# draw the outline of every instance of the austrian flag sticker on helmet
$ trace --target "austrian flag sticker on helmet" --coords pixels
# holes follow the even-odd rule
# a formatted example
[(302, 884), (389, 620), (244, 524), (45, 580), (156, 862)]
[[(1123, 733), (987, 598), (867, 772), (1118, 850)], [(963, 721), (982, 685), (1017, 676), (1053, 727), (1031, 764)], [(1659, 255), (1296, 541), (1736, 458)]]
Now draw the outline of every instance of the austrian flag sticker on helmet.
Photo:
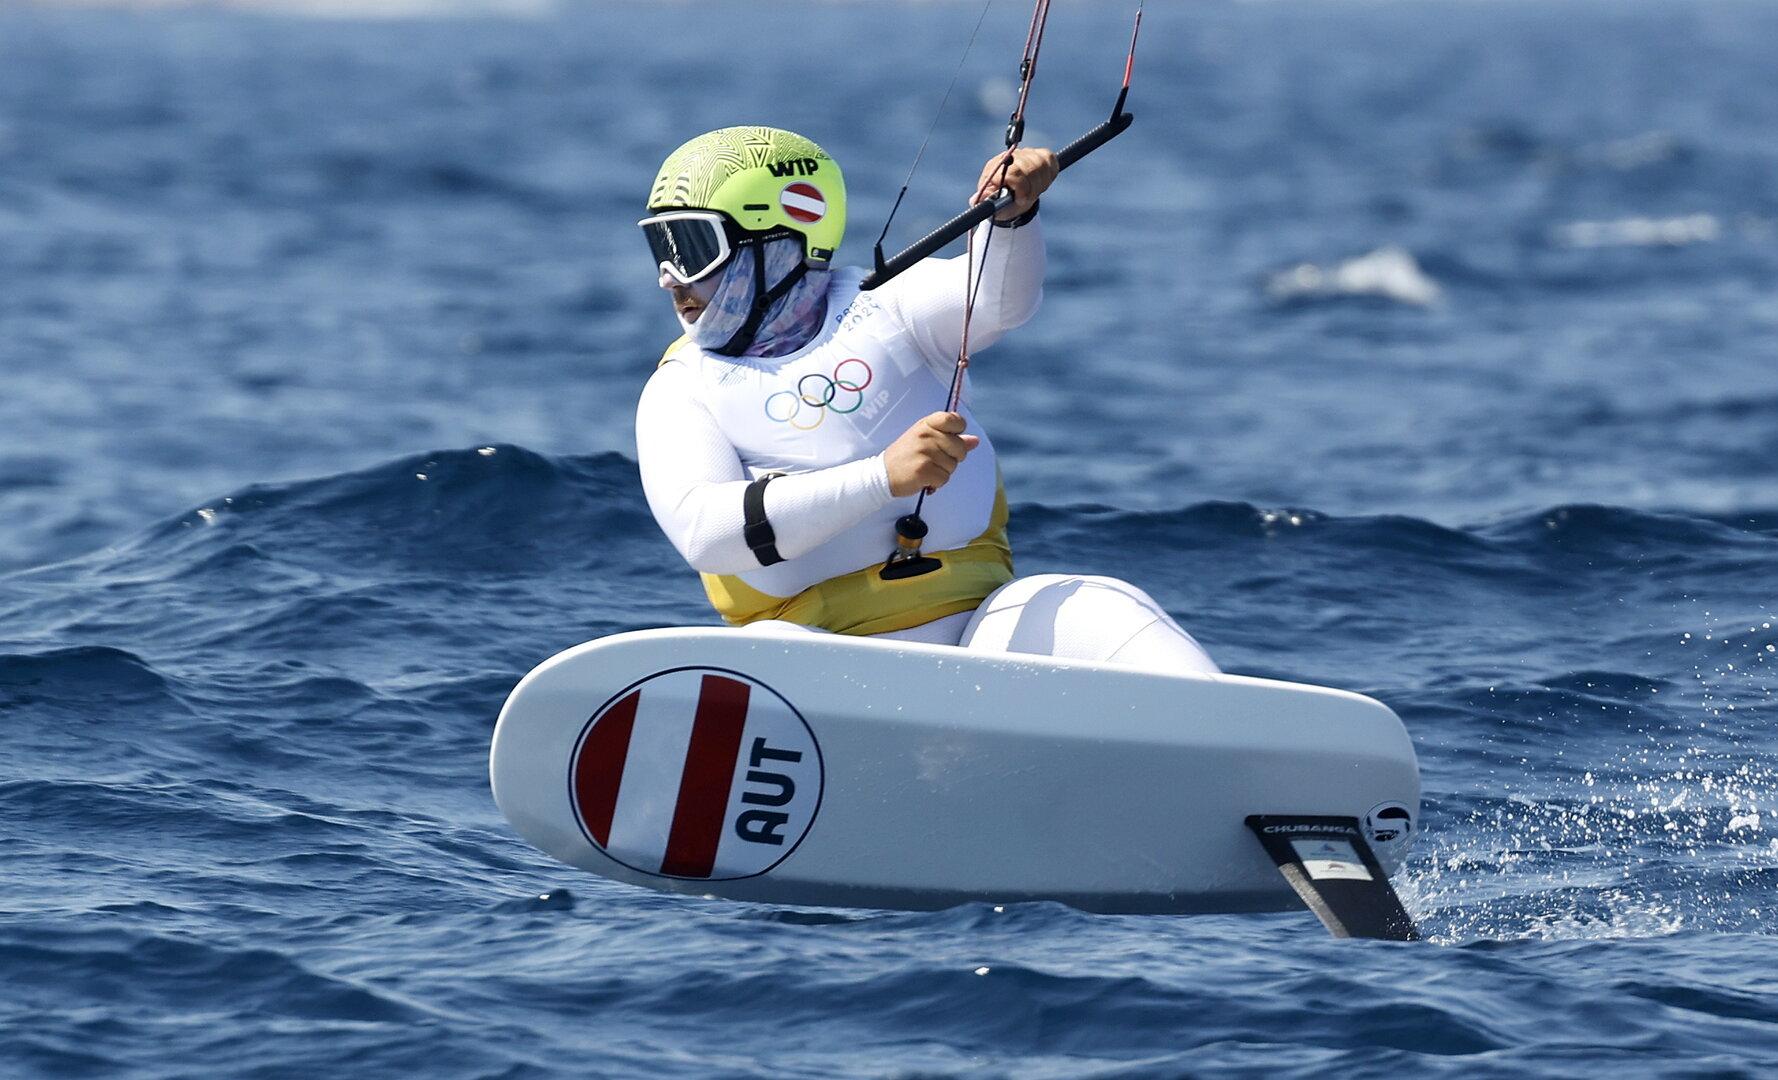
[(780, 203), (787, 214), (794, 220), (805, 223), (812, 223), (821, 220), (827, 212), (826, 200), (820, 189), (809, 183), (799, 181), (785, 186), (780, 193)]
[(789, 856), (812, 825), (821, 800), (824, 770), (814, 735), (799, 713), (781, 695), (743, 673), (711, 668), (682, 668), (659, 672), (622, 691), (590, 718), (577, 743), (569, 767), (570, 796), (584, 836), (604, 854), (635, 871), (664, 877), (723, 880), (761, 875)]

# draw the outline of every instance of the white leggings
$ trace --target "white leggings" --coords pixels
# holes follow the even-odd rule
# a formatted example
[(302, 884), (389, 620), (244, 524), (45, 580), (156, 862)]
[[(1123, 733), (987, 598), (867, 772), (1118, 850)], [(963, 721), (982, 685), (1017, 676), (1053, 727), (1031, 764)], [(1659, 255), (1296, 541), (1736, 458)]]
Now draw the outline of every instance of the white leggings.
[[(1151, 671), (1189, 675), (1218, 673), (1220, 669), (1197, 642), (1142, 590), (1118, 579), (1096, 576), (1049, 574), (1016, 579), (995, 591), (974, 611), (955, 614), (913, 628), (873, 636), (878, 638), (951, 645), (987, 652), (1024, 653), (1125, 664)], [(744, 631), (769, 633), (828, 632), (794, 623), (769, 620), (746, 625)]]

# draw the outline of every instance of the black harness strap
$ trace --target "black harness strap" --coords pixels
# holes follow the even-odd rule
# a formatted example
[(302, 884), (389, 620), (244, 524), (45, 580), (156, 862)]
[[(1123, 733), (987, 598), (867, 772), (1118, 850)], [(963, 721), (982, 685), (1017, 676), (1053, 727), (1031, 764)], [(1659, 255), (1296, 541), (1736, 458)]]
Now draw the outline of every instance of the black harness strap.
[(772, 473), (762, 476), (751, 482), (745, 490), (743, 498), (744, 530), (743, 539), (764, 567), (785, 561), (775, 547), (776, 540), (775, 533), (766, 516), (764, 501), (765, 485), (782, 474)]

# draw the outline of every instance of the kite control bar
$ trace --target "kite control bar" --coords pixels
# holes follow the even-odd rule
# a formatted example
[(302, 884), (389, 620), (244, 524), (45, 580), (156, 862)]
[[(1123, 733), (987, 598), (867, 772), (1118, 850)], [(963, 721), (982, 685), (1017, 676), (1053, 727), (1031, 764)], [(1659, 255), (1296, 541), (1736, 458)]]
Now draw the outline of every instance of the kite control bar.
[[(976, 204), (937, 228), (899, 253), (885, 260), (879, 255), (875, 269), (865, 277), (860, 287), (867, 291), (880, 286), (967, 233), (982, 221), (1008, 208), (1015, 198), (1009, 191), (991, 200)], [(1120, 95), (1117, 112), (1057, 153), (1060, 169), (1065, 170), (1127, 129), (1133, 122), (1133, 114), (1121, 110), (1124, 98)]]

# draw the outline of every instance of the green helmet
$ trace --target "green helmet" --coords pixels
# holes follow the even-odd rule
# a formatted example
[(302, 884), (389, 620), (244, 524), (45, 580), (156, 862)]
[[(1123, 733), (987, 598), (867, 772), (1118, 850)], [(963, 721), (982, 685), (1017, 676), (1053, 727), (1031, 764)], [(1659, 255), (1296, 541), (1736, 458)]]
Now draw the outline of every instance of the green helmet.
[(815, 142), (785, 129), (741, 125), (712, 131), (686, 142), (667, 157), (654, 181), (647, 206), (653, 212), (684, 208), (719, 211), (748, 233), (786, 228), (803, 237), (806, 264), (823, 269), (830, 263), (845, 231), (846, 207), (845, 183), (837, 165)]

